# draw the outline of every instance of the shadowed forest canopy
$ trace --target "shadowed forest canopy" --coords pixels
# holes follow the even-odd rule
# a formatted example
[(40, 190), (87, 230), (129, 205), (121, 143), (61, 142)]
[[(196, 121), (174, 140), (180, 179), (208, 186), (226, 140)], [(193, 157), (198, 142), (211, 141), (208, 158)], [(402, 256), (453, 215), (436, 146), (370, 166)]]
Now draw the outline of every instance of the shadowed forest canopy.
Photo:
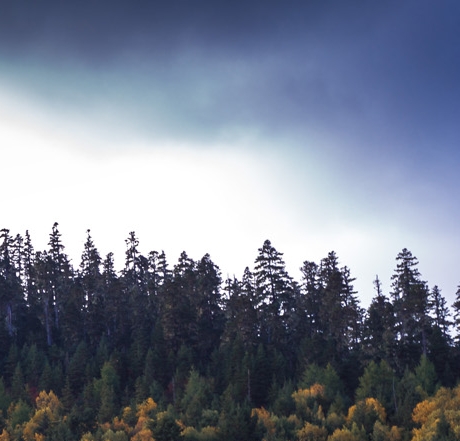
[(219, 268), (207, 254), (196, 261), (184, 251), (172, 266), (163, 251), (139, 252), (139, 241), (134, 231), (128, 234), (123, 270), (116, 271), (113, 253), (101, 257), (88, 229), (79, 265), (70, 262), (57, 223), (53, 224), (47, 250), (35, 251), (30, 234), (12, 236), (7, 228), (0, 231), (0, 410), (1, 440), (262, 440), (460, 440), (460, 429), (453, 414), (458, 399), (459, 361), (460, 288), (453, 306), (448, 305), (439, 288), (423, 280), (416, 257), (405, 247), (397, 256), (389, 293), (384, 293), (377, 276), (374, 283), (375, 294), (368, 308), (361, 307), (351, 269), (343, 265), (333, 250), (319, 262), (305, 261), (301, 267), (301, 280), (295, 280), (288, 274), (282, 254), (267, 239), (255, 254), (254, 266), (246, 268), (240, 278), (223, 279)]

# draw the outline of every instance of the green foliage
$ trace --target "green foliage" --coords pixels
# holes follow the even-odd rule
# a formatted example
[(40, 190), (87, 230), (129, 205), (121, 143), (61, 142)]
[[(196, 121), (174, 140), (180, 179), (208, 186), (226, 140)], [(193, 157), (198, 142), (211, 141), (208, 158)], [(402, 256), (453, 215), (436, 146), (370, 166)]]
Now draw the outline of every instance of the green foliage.
[(419, 365), (415, 369), (415, 373), (416, 381), (421, 390), (421, 395), (430, 396), (435, 392), (437, 377), (434, 365), (428, 358), (426, 355), (422, 355)]
[(32, 412), (32, 408), (28, 404), (21, 400), (15, 403), (12, 403), (8, 409), (8, 417), (9, 425), (12, 429), (16, 429), (16, 428), (29, 420)]
[(105, 422), (110, 420), (118, 413), (119, 407), (119, 379), (114, 367), (111, 362), (106, 362), (101, 370), (101, 379), (96, 382), (96, 389), (99, 394), (100, 403), (99, 407), (98, 418), (99, 422)]
[(5, 424), (5, 417), (7, 416), (7, 412), (9, 407), (11, 403), (11, 399), (7, 392), (5, 388), (4, 382), (2, 377), (0, 377), (0, 427), (3, 427)]
[(395, 416), (395, 421), (401, 426), (410, 430), (413, 426), (412, 421), (412, 412), (414, 408), (423, 398), (423, 391), (418, 387), (417, 380), (413, 372), (408, 369), (406, 369), (403, 376), (399, 382), (396, 389), (396, 394), (397, 408)]
[(177, 422), (173, 412), (169, 409), (163, 412), (159, 412), (156, 416), (151, 422), (149, 426), (153, 434), (155, 441), (178, 441), (182, 438), (180, 425)]
[(128, 436), (125, 432), (120, 430), (115, 432), (111, 429), (109, 429), (101, 436), (101, 441), (127, 441), (129, 440)]
[(395, 406), (395, 383), (396, 379), (393, 371), (389, 365), (385, 360), (382, 360), (378, 363), (372, 361), (365, 367), (363, 375), (359, 378), (359, 386), (356, 391), (356, 400), (363, 400), (366, 398), (376, 398), (384, 406), (387, 411), (394, 410)]
[(308, 365), (303, 374), (299, 384), (301, 388), (308, 388), (318, 383), (324, 387), (324, 401), (323, 405), (326, 406), (325, 411), (334, 403), (338, 404), (344, 395), (344, 387), (342, 382), (336, 371), (329, 363), (325, 368), (321, 367), (314, 363)]
[(199, 428), (201, 427), (201, 419), (203, 411), (210, 406), (212, 398), (212, 392), (206, 379), (200, 376), (196, 370), (192, 369), (185, 389), (184, 395), (181, 401), (181, 407), (183, 410), (183, 421), (188, 426), (193, 426)]

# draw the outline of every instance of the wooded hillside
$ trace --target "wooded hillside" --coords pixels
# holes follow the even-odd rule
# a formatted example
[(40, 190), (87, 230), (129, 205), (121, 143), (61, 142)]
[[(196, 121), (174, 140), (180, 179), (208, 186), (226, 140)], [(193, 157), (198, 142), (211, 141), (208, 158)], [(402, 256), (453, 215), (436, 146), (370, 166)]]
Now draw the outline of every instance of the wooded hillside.
[(303, 261), (301, 280), (295, 281), (286, 270), (282, 255), (267, 239), (259, 249), (252, 267), (247, 267), (240, 279), (223, 280), (218, 266), (206, 255), (196, 261), (183, 252), (171, 267), (164, 252), (139, 253), (137, 236), (132, 231), (127, 238), (124, 270), (115, 271), (113, 253), (101, 257), (88, 229), (80, 264), (76, 269), (69, 260), (56, 223), (52, 229), (47, 250), (35, 251), (29, 234), (12, 236), (7, 228), (0, 231), (0, 431), (0, 440), (206, 440), (460, 440), (460, 390), (455, 387), (460, 376), (459, 326), (460, 289), (455, 303), (449, 306), (436, 284), (430, 288), (418, 270), (416, 257), (406, 248), (397, 255), (390, 293), (383, 293), (379, 279), (375, 278), (375, 296), (367, 309), (361, 307), (351, 271), (333, 251), (319, 262)]

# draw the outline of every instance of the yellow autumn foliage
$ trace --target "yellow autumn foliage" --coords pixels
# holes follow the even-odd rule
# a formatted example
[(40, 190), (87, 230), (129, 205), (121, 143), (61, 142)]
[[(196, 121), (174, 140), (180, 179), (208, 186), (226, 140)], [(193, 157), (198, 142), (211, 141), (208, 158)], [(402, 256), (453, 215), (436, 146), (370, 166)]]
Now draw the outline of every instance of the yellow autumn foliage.
[(413, 429), (413, 434), (412, 441), (427, 441), (436, 436), (440, 422), (444, 421), (458, 440), (460, 437), (460, 385), (452, 389), (444, 388), (440, 388), (435, 395), (417, 404), (412, 415), (413, 421), (421, 427)]
[[(324, 417), (321, 404), (324, 402), (325, 392), (325, 387), (320, 384), (316, 383), (308, 388), (304, 389), (300, 389), (292, 393), (292, 397), (294, 401), (298, 415), (305, 419), (310, 420), (316, 418), (323, 419)], [(319, 413), (313, 415), (313, 411), (315, 406), (317, 404)]]
[(257, 417), (260, 424), (262, 424), (265, 429), (267, 437), (266, 439), (270, 439), (275, 436), (276, 430), (276, 423), (275, 418), (277, 418), (265, 409), (265, 408), (256, 408), (252, 409), (251, 413), (251, 417)]
[(157, 405), (153, 399), (149, 397), (142, 403), (138, 405), (137, 406), (137, 416), (140, 417), (142, 416), (145, 417), (149, 416), (151, 412), (157, 409)]
[(181, 435), (185, 441), (191, 440), (208, 441), (216, 441), (219, 436), (219, 432), (217, 428), (212, 426), (208, 426), (204, 427), (199, 431), (195, 428), (190, 426), (187, 426), (182, 430)]
[(382, 405), (377, 399), (373, 398), (367, 398), (361, 401), (356, 404), (351, 406), (349, 409), (347, 417), (347, 423), (351, 423), (356, 419), (358, 411), (367, 415), (373, 412), (377, 415), (379, 421), (385, 422), (386, 418), (386, 413), (385, 409)]
[(154, 441), (153, 435), (150, 429), (144, 427), (136, 433), (129, 439), (132, 441)]
[(304, 389), (300, 389), (294, 392), (292, 395), (293, 398), (296, 403), (299, 402), (305, 401), (312, 398), (323, 397), (325, 392), (325, 389), (323, 385), (316, 383), (309, 388)]
[(301, 429), (297, 431), (297, 437), (299, 441), (326, 441), (328, 433), (326, 429), (322, 427), (307, 422)]
[(123, 431), (127, 433), (128, 433), (133, 429), (124, 421), (123, 417), (122, 419), (120, 419), (117, 417), (115, 417), (112, 422), (111, 427), (116, 431)]
[(349, 429), (345, 428), (340, 428), (342, 429), (336, 429), (327, 439), (327, 441), (360, 441), (357, 436), (352, 433)]
[(53, 415), (57, 415), (62, 409), (62, 406), (58, 398), (52, 390), (48, 393), (45, 391), (41, 391), (35, 400), (37, 409), (44, 409), (48, 408)]
[(41, 391), (36, 399), (36, 411), (30, 420), (25, 424), (23, 432), (23, 437), (25, 441), (41, 441), (45, 439), (45, 435), (39, 432), (39, 430), (48, 430), (50, 425), (54, 424), (59, 420), (62, 409), (62, 406), (59, 400), (53, 391), (48, 392)]

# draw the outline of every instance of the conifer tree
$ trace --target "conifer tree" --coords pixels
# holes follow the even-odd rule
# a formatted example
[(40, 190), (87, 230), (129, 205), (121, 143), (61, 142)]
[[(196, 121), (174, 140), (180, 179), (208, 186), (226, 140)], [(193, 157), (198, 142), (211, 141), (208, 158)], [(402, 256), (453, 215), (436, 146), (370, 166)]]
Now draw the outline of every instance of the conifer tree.
[(196, 301), (197, 307), (197, 349), (199, 362), (204, 366), (209, 362), (211, 354), (214, 350), (218, 348), (221, 336), (223, 332), (225, 316), (222, 307), (221, 289), (222, 281), (219, 267), (213, 263), (208, 253), (207, 254), (196, 264), (196, 293), (197, 297)]
[(364, 357), (377, 362), (381, 360), (385, 360), (390, 363), (394, 363), (396, 338), (394, 331), (394, 316), (393, 307), (388, 298), (383, 292), (379, 278), (377, 275), (374, 284), (376, 294), (372, 300), (366, 314), (364, 325), (363, 345)]
[(454, 324), (453, 322), (455, 333), (455, 341), (458, 347), (459, 345), (460, 347), (460, 285), (458, 285), (457, 290), (455, 296), (455, 300), (452, 305), (453, 312)]
[(61, 234), (58, 229), (59, 224), (55, 222), (50, 233), (49, 248), (47, 259), (50, 282), (49, 286), (50, 304), (52, 308), (52, 326), (54, 327), (56, 335), (59, 333), (61, 325), (60, 320), (60, 316), (63, 309), (63, 304), (67, 301), (66, 297), (70, 290), (70, 286), (72, 282), (73, 276), (68, 256), (64, 252), (65, 248), (61, 239)]
[(88, 228), (83, 252), (81, 258), (80, 269), (78, 273), (78, 277), (84, 297), (82, 306), (85, 328), (85, 332), (88, 336), (92, 344), (96, 346), (104, 331), (104, 310), (106, 306), (102, 276), (101, 271), (102, 259), (95, 245)]
[(451, 314), (447, 305), (447, 301), (442, 295), (441, 291), (436, 284), (429, 293), (429, 305), (433, 322), (432, 328), (429, 337), (429, 355), (435, 366), (438, 378), (445, 384), (453, 384), (450, 372), (450, 366), (454, 364), (453, 361), (451, 347), (453, 342), (451, 336), (450, 329), (454, 322), (450, 320)]
[(165, 338), (170, 350), (175, 354), (182, 345), (192, 347), (196, 347), (197, 337), (197, 321), (196, 270), (195, 272), (196, 263), (183, 251), (174, 267), (172, 279), (166, 284), (160, 299), (161, 317), (161, 321)]
[(441, 291), (436, 284), (432, 289), (429, 294), (429, 307), (432, 313), (433, 319), (433, 325), (441, 330), (443, 336), (447, 339), (449, 338), (449, 328), (453, 323), (449, 320), (450, 312), (447, 305), (447, 301), (442, 294)]
[(410, 366), (414, 366), (418, 361), (421, 354), (427, 354), (427, 340), (430, 324), (430, 319), (428, 315), (429, 309), (429, 292), (425, 282), (422, 279), (417, 267), (418, 261), (409, 250), (405, 248), (396, 256), (397, 266), (392, 277), (392, 295), (396, 321), (395, 325), (397, 332), (399, 348), (398, 358), (404, 363), (409, 363)]
[(16, 334), (17, 330), (17, 318), (18, 314), (22, 313), (24, 301), (22, 288), (18, 273), (20, 268), (15, 268), (12, 256), (13, 252), (14, 239), (11, 236), (8, 229), (2, 229), (0, 233), (0, 316), (5, 326), (7, 334), (10, 338)]
[(319, 266), (314, 262), (305, 260), (301, 269), (302, 276), (301, 287), (302, 299), (301, 308), (304, 313), (304, 332), (306, 337), (311, 340), (323, 333), (323, 328), (321, 322), (321, 313), (320, 315), (322, 301), (320, 293), (319, 280)]
[(136, 236), (135, 232), (130, 232), (128, 238), (125, 242), (127, 247), (126, 252), (125, 267), (123, 272), (123, 276), (125, 295), (130, 302), (130, 308), (132, 312), (131, 320), (133, 328), (141, 328), (144, 324), (143, 319), (148, 311), (148, 260), (138, 251), (139, 242)]
[(344, 359), (357, 344), (361, 339), (360, 330), (363, 313), (352, 285), (353, 280), (347, 267), (339, 268), (337, 255), (332, 250), (327, 257), (322, 259), (319, 267), (318, 280), (319, 295), (321, 299), (319, 314), (320, 331), (326, 350), (323, 350), (327, 361), (335, 360), (338, 361)]
[(255, 293), (254, 278), (252, 272), (246, 266), (241, 282), (235, 278), (231, 279), (227, 279), (225, 289), (226, 293), (225, 304), (225, 329), (223, 337), (223, 342), (227, 344), (237, 339), (248, 349), (256, 346), (258, 339), (258, 335), (260, 327), (255, 306)]
[(256, 289), (257, 309), (260, 315), (261, 335), (262, 341), (268, 344), (273, 344), (279, 347), (283, 347), (286, 343), (288, 336), (291, 317), (295, 305), (294, 294), (292, 287), (292, 280), (286, 271), (282, 253), (278, 252), (271, 244), (270, 240), (266, 240), (261, 248), (255, 262), (254, 277), (255, 275)]
[(126, 312), (128, 311), (128, 303), (123, 291), (123, 286), (115, 270), (114, 258), (113, 253), (109, 252), (103, 262), (103, 270), (102, 275), (104, 296), (106, 297), (105, 317), (104, 323), (106, 327), (105, 335), (112, 346), (121, 347), (127, 347), (127, 336), (129, 328), (128, 319)]

